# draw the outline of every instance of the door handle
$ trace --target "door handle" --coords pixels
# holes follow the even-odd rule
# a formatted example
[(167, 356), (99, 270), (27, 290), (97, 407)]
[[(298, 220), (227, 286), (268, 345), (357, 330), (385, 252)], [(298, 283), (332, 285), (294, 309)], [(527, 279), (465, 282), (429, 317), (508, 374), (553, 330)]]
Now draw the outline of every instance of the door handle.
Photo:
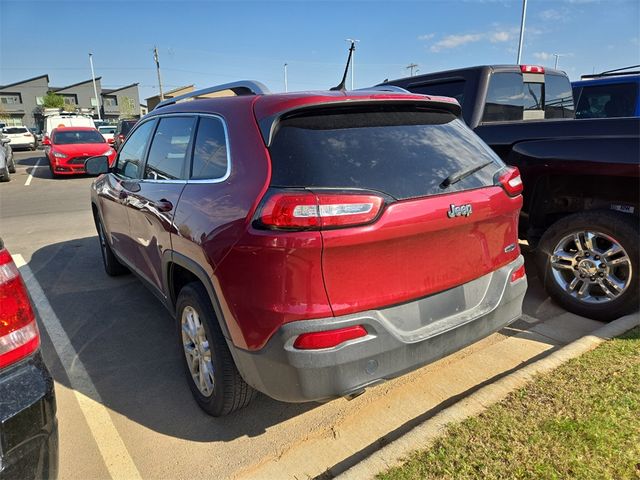
[(162, 199), (151, 204), (160, 212), (168, 212), (172, 210), (173, 206), (171, 202), (165, 199)]
[(126, 202), (127, 198), (128, 200), (128, 195), (126, 191), (121, 190), (118, 195), (118, 197), (121, 201)]

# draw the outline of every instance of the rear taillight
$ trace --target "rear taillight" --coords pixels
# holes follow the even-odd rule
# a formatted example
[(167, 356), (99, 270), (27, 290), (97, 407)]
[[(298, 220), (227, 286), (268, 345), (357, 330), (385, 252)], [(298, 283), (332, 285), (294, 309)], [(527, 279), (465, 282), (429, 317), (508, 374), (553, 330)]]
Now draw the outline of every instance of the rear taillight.
[(118, 137), (120, 140), (124, 140), (125, 136), (123, 134), (119, 134)]
[(497, 180), (498, 182), (504, 189), (508, 195), (514, 197), (522, 193), (523, 189), (523, 185), (520, 173), (517, 167), (507, 167), (499, 172)]
[(525, 271), (525, 266), (524, 264), (512, 272), (510, 278), (510, 282), (513, 283), (525, 277), (526, 272)]
[(359, 325), (334, 330), (315, 332), (302, 334), (295, 339), (294, 348), (307, 350), (312, 349), (322, 349), (335, 347), (347, 341), (352, 340), (366, 336), (367, 332), (363, 326)]
[(33, 353), (38, 348), (40, 341), (39, 334), (35, 318), (26, 289), (18, 270), (7, 250), (1, 248), (0, 253), (0, 369), (18, 361)]
[(382, 198), (376, 195), (368, 194), (354, 194), (314, 193), (306, 191), (297, 191), (293, 192), (276, 191), (269, 196), (262, 206), (258, 218), (258, 224), (263, 227), (281, 229), (318, 229), (343, 227), (361, 225), (369, 223), (376, 219), (382, 208), (384, 202)]
[(528, 65), (520, 65), (521, 72), (524, 73), (540, 73), (544, 75), (545, 71), (543, 66)]

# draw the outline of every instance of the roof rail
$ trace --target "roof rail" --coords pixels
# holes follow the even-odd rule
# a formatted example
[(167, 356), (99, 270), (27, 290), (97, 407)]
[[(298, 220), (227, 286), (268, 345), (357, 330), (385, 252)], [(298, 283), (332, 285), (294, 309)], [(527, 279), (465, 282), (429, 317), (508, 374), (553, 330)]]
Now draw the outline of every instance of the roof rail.
[(227, 90), (231, 90), (237, 95), (261, 95), (271, 93), (265, 85), (260, 82), (251, 80), (244, 80), (210, 87), (198, 90), (162, 101), (154, 109), (154, 110), (158, 108), (206, 95)]
[(586, 74), (581, 76), (581, 80), (584, 79), (603, 77), (611, 76), (628, 75), (634, 75), (640, 73), (640, 71), (633, 71), (625, 72), (625, 70), (629, 70), (633, 68), (637, 68), (640, 67), (640, 64), (621, 68), (610, 70), (595, 74)]
[(401, 87), (393, 85), (380, 85), (376, 86), (357, 89), (357, 91), (382, 91), (400, 93), (412, 93), (407, 90)]

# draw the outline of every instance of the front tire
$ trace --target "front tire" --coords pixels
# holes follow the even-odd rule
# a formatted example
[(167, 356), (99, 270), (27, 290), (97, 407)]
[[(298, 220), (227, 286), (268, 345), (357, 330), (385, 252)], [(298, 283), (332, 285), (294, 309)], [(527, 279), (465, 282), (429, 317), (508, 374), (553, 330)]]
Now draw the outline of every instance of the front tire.
[(563, 218), (552, 225), (542, 236), (536, 254), (536, 262), (543, 285), (551, 297), (567, 310), (582, 316), (603, 321), (610, 321), (638, 309), (640, 293), (640, 256), (638, 244), (639, 230), (637, 217), (617, 212), (601, 210), (576, 213)]
[(8, 169), (9, 173), (11, 173), (15, 174), (16, 172), (15, 159), (14, 161), (13, 155), (12, 157), (8, 163)]
[(189, 386), (198, 405), (208, 414), (217, 417), (229, 414), (248, 405), (257, 393), (244, 381), (236, 367), (206, 291), (200, 282), (192, 282), (181, 290), (177, 300), (176, 313), (180, 346), (183, 351), (183, 362)]
[(128, 273), (129, 271), (116, 257), (111, 248), (106, 238), (102, 224), (100, 220), (96, 220), (96, 225), (98, 233), (98, 238), (105, 271), (109, 276), (119, 276)]

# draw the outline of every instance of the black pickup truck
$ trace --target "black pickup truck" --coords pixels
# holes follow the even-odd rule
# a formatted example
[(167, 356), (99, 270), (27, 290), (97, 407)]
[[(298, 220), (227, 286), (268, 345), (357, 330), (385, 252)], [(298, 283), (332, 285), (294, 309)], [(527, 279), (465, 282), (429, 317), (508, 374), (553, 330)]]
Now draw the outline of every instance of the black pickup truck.
[(507, 163), (519, 167), (524, 183), (524, 203), (520, 227), (521, 235), (535, 252), (536, 263), (545, 288), (551, 296), (568, 310), (594, 319), (611, 320), (638, 308), (640, 287), (639, 217), (640, 199), (640, 118), (575, 119), (571, 83), (564, 72), (536, 66), (503, 65), (473, 67), (386, 81), (378, 87), (395, 85), (415, 93), (453, 97), (461, 103), (464, 121)]

